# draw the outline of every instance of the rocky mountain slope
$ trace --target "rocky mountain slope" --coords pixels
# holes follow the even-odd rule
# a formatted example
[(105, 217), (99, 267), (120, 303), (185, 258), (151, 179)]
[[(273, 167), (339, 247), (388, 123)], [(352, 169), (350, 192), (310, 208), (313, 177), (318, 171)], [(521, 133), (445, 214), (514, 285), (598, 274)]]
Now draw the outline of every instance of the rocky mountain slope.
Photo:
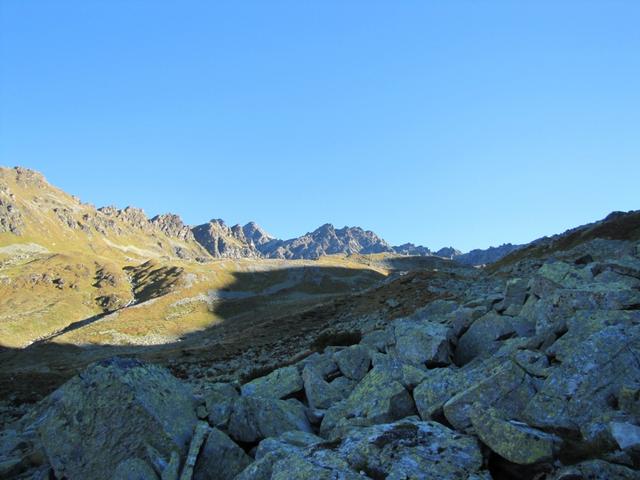
[[(640, 462), (640, 212), (616, 213), (599, 222), (574, 229), (510, 254), (489, 269), (468, 268), (443, 260), (411, 272), (391, 275), (374, 286), (300, 312), (285, 312), (262, 324), (258, 319), (210, 336), (205, 332), (177, 343), (175, 350), (126, 349), (104, 352), (128, 357), (98, 360), (31, 407), (21, 419), (5, 427), (0, 440), (0, 475), (10, 478), (279, 479), (299, 478), (328, 479), (638, 479)], [(24, 369), (12, 371), (14, 385), (24, 374), (27, 355), (43, 357), (42, 347), (0, 357), (4, 369), (21, 363)], [(56, 358), (78, 365), (96, 358), (91, 349), (79, 352), (56, 346)], [(61, 371), (61, 363), (39, 363), (41, 377)]]

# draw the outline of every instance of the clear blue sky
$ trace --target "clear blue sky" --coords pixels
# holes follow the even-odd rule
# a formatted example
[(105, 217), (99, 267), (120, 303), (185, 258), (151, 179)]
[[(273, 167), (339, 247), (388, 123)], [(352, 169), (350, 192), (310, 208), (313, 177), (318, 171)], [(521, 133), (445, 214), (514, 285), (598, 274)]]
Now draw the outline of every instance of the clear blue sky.
[(640, 2), (636, 0), (434, 1), (198, 1), (0, 0), (0, 164), (26, 166), (43, 171), (51, 182), (93, 204), (137, 205), (151, 215), (172, 210), (194, 225), (219, 216), (234, 224), (255, 220), (279, 237), (295, 237), (326, 222), (370, 228), (394, 244), (410, 241), (435, 248), (450, 244), (465, 250), (508, 242), (523, 242), (606, 216), (612, 210), (640, 209)]

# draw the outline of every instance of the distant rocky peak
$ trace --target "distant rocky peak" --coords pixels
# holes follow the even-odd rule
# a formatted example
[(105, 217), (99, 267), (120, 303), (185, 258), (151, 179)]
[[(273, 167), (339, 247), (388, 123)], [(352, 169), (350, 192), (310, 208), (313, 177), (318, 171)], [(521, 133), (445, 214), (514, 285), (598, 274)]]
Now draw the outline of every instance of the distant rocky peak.
[(190, 228), (186, 225), (185, 225), (180, 216), (170, 213), (154, 216), (150, 221), (150, 222), (166, 235), (173, 238), (177, 238), (184, 241), (193, 239), (193, 235)]
[(462, 252), (452, 247), (444, 247), (439, 250), (435, 252), (435, 255), (440, 257), (449, 258), (454, 258), (462, 254)]
[(252, 221), (243, 226), (243, 230), (245, 238), (253, 243), (257, 246), (265, 244), (275, 240), (275, 238), (267, 232), (255, 222)]

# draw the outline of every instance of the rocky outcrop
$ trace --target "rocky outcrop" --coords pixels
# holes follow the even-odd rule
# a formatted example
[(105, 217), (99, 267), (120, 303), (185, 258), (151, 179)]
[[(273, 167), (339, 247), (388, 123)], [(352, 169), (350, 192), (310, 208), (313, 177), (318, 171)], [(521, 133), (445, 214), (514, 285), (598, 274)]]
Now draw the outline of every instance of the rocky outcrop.
[(168, 213), (168, 214), (157, 215), (150, 220), (150, 223), (170, 238), (175, 238), (184, 241), (194, 241), (193, 234), (188, 226), (184, 224), (181, 218), (177, 215)]
[(254, 243), (254, 236), (259, 240), (264, 240), (258, 227), (246, 227), (251, 236), (246, 238), (243, 227), (236, 225), (232, 227), (227, 226), (221, 219), (214, 219), (205, 224), (194, 227), (192, 230), (195, 240), (201, 244), (207, 251), (211, 255), (216, 258), (259, 258), (261, 254)]
[(9, 198), (3, 198), (2, 192), (0, 192), (0, 233), (11, 233), (15, 235), (22, 235), (24, 230), (25, 224), (22, 215), (16, 205), (11, 202)]

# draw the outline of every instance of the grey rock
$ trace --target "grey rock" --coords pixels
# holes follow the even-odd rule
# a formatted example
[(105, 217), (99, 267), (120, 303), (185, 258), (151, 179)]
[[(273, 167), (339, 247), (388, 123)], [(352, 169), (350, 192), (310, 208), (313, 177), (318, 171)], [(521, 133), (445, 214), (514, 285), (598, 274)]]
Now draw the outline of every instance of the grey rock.
[(395, 341), (395, 345), (387, 350), (394, 353), (402, 362), (420, 366), (443, 366), (451, 363), (451, 332), (448, 326), (426, 321), (415, 321), (411, 319), (402, 319), (394, 322), (391, 327)]
[(551, 462), (562, 440), (558, 437), (532, 428), (521, 422), (504, 420), (494, 408), (472, 408), (470, 417), (475, 432), (482, 441), (493, 451), (510, 462), (521, 465), (529, 465), (546, 462)]
[(229, 435), (235, 440), (243, 442), (255, 442), (268, 437), (277, 436), (289, 430), (298, 430), (311, 433), (312, 429), (306, 415), (304, 406), (295, 400), (282, 400), (260, 397), (240, 397), (234, 404), (228, 427)]
[(362, 345), (354, 345), (335, 353), (333, 356), (342, 374), (347, 377), (354, 380), (360, 380), (365, 376), (369, 369), (371, 363), (369, 349)]
[(208, 420), (210, 424), (216, 427), (225, 427), (228, 423), (233, 407), (234, 402), (239, 398), (239, 394), (232, 385), (224, 383), (215, 383), (209, 385), (204, 394), (206, 408), (208, 415)]
[(612, 436), (618, 445), (622, 450), (633, 449), (640, 449), (640, 426), (625, 422), (611, 422), (609, 425), (610, 431)]
[(424, 422), (413, 419), (405, 419), (394, 423), (377, 425), (365, 428), (352, 430), (343, 438), (337, 449), (338, 454), (348, 462), (354, 470), (367, 472), (372, 478), (403, 479), (464, 479), (479, 472), (482, 467), (483, 459), (478, 442), (473, 437), (459, 434), (438, 423), (432, 422)]
[(610, 399), (618, 393), (623, 385), (636, 384), (640, 382), (640, 366), (637, 360), (640, 356), (640, 326), (610, 325), (593, 334), (574, 348), (572, 352), (561, 365), (556, 366), (527, 405), (523, 412), (524, 419), (532, 425), (541, 428), (552, 428), (572, 430), (579, 430), (581, 425), (586, 424), (607, 410), (611, 410)]
[(512, 361), (508, 361), (498, 367), (486, 378), (455, 395), (444, 404), (443, 411), (448, 421), (458, 430), (462, 431), (472, 426), (470, 417), (472, 406), (483, 408), (494, 407), (513, 418), (517, 418), (536, 392), (531, 378), (525, 371)]
[(461, 337), (458, 342), (455, 353), (455, 362), (459, 365), (464, 365), (476, 357), (491, 354), (498, 350), (504, 340), (518, 336), (532, 336), (535, 332), (535, 325), (531, 320), (525, 317), (513, 317), (500, 315), (494, 312), (489, 313), (477, 319)]
[(303, 389), (303, 379), (295, 366), (290, 366), (281, 368), (275, 370), (266, 376), (255, 379), (241, 387), (241, 394), (244, 396), (260, 396), (280, 399)]
[(231, 480), (251, 463), (252, 459), (224, 433), (214, 427), (209, 433), (205, 443), (199, 454), (197, 462), (195, 466), (193, 480)]
[(121, 461), (136, 457), (144, 458), (147, 444), (151, 444), (167, 459), (174, 450), (185, 453), (197, 420), (194, 399), (190, 391), (167, 371), (159, 367), (143, 364), (137, 360), (116, 359), (96, 363), (54, 392), (46, 401), (44, 410), (36, 421), (39, 438), (58, 477), (107, 479)]
[(306, 367), (303, 372), (302, 376), (304, 385), (305, 392), (310, 408), (315, 409), (327, 409), (344, 398), (344, 394), (336, 385), (332, 385), (324, 379), (320, 373), (313, 368)]
[(411, 415), (415, 413), (415, 406), (412, 398), (403, 385), (392, 377), (389, 372), (374, 367), (356, 387), (349, 397), (330, 408), (326, 413), (321, 425), (320, 432), (322, 436), (331, 436), (336, 433), (332, 431), (338, 427), (345, 428), (349, 426), (365, 426), (393, 421)]

